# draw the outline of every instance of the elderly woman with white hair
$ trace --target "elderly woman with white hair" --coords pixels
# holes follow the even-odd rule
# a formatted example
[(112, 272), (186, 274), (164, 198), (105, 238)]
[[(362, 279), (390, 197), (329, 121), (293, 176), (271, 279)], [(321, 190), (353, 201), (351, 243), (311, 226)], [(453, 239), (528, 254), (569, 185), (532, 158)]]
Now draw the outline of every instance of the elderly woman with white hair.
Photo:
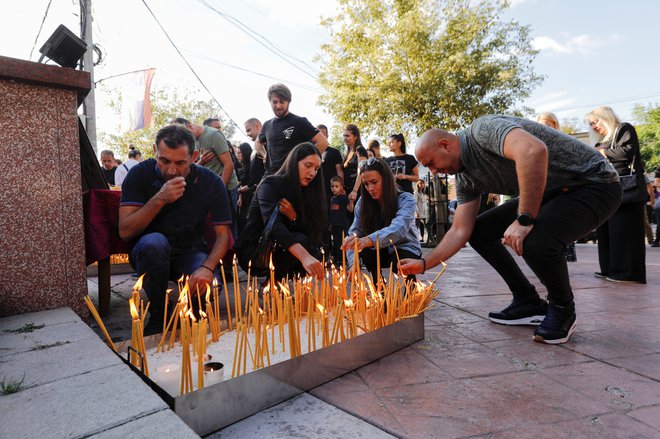
[[(594, 275), (613, 282), (631, 282), (646, 283), (644, 232), (643, 223), (644, 201), (621, 204), (611, 218), (597, 229), (599, 264), (601, 270)], [(639, 142), (635, 129), (630, 123), (622, 123), (610, 107), (603, 106), (592, 110), (585, 118), (591, 128), (601, 138), (595, 147), (608, 159), (620, 176), (629, 175), (634, 172), (635, 162), (640, 168)]]

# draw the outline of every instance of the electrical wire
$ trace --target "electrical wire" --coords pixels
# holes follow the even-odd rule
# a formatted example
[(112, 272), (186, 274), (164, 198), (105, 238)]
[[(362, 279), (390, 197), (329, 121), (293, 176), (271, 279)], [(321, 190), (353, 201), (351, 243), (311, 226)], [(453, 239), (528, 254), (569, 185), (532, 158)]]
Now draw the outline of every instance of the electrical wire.
[[(304, 61), (293, 57), (277, 47), (264, 36), (254, 31), (239, 20), (229, 15), (218, 10), (204, 0), (198, 0), (200, 3), (218, 14), (265, 48), (298, 70), (315, 79), (317, 72)], [(291, 60), (301, 63), (308, 67), (313, 73), (311, 73), (293, 62)]]
[(224, 108), (211, 92), (198, 74), (185, 57), (171, 38), (167, 32), (148, 5), (146, 0), (142, 0), (142, 2), (145, 6), (154, 19), (165, 35), (175, 50), (183, 60), (188, 67), (199, 82), (206, 91), (213, 99), (216, 103), (222, 112), (226, 115), (229, 120), (243, 135), (248, 136), (239, 125), (235, 122)]
[(305, 84), (295, 82), (285, 79), (275, 77), (234, 65), (225, 62), (208, 56), (196, 53), (186, 49), (182, 49), (183, 52), (187, 53), (193, 57), (218, 64), (226, 66), (231, 68), (249, 73), (259, 76), (275, 80), (281, 82), (285, 82), (310, 91), (317, 93), (323, 93), (323, 91), (317, 87), (312, 86)]
[(35, 38), (32, 49), (31, 48), (30, 54), (28, 59), (30, 60), (32, 59), (32, 55), (36, 46), (36, 44), (43, 28), (46, 18), (47, 18), (50, 6), (51, 6), (52, 0), (49, 0), (46, 10), (42, 19), (42, 21), (38, 32), (36, 37)]

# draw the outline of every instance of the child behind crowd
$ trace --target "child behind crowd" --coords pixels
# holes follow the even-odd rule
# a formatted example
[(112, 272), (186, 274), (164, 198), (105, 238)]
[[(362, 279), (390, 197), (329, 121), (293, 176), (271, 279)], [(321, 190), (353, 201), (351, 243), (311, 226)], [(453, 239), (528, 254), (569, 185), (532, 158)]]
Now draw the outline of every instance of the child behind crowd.
[(330, 183), (332, 195), (329, 207), (329, 217), (332, 245), (332, 254), (335, 266), (340, 266), (342, 263), (342, 255), (341, 246), (344, 238), (350, 226), (349, 217), (349, 212), (353, 212), (353, 202), (351, 202), (345, 192), (343, 178), (339, 176), (333, 176)]

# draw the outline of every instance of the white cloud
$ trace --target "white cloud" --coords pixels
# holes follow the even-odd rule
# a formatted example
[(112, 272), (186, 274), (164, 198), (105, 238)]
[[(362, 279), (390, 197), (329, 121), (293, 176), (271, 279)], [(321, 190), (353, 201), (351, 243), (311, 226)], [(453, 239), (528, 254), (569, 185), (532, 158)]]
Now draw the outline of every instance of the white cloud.
[(533, 47), (538, 50), (544, 50), (564, 54), (579, 54), (584, 55), (593, 53), (595, 49), (601, 46), (606, 42), (602, 39), (597, 39), (589, 35), (584, 34), (578, 36), (566, 39), (564, 42), (560, 42), (553, 38), (548, 36), (540, 36), (533, 39), (532, 44)]

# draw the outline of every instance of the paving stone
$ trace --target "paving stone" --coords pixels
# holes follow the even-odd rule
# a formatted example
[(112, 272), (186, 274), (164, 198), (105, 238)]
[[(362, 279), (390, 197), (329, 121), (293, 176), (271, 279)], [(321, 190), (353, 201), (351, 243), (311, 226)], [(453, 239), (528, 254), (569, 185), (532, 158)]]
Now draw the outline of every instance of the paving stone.
[(35, 325), (45, 325), (49, 326), (66, 323), (76, 322), (80, 320), (79, 316), (73, 312), (70, 308), (60, 308), (55, 309), (0, 318), (0, 332), (19, 329), (25, 325), (31, 323)]
[(332, 438), (343, 439), (348, 437), (355, 438), (387, 438), (392, 436), (374, 426), (352, 416), (308, 394), (303, 394), (299, 396), (243, 420), (207, 437), (212, 438), (238, 437), (245, 438), (287, 438), (296, 437), (328, 439)]
[(84, 323), (79, 318), (77, 321), (48, 325), (27, 333), (22, 333), (4, 332), (0, 333), (0, 357), (12, 354), (51, 347), (91, 338), (98, 339), (98, 336)]
[(122, 425), (91, 436), (90, 437), (96, 439), (123, 439), (127, 438), (136, 439), (170, 438), (185, 439), (199, 438), (199, 436), (182, 421), (175, 413), (168, 409), (152, 414), (148, 415)]
[(79, 437), (111, 428), (167, 408), (166, 404), (133, 372), (122, 364), (67, 378), (0, 397), (0, 413), (2, 413), (2, 437), (18, 438)]
[(96, 337), (93, 337), (44, 349), (34, 350), (7, 356), (0, 358), (0, 366), (3, 372), (1, 376), (11, 379), (20, 379), (24, 376), (24, 387), (30, 387), (89, 372), (93, 370), (99, 369), (122, 363), (115, 353)]

